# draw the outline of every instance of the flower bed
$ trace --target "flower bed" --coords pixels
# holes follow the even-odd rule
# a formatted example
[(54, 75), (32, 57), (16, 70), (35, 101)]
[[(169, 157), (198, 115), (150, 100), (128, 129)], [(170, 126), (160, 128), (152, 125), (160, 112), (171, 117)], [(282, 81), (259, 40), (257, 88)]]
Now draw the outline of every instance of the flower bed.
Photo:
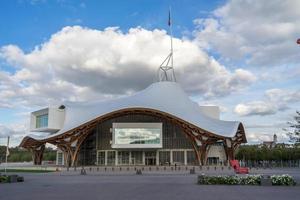
[(285, 174), (287, 175), (275, 175), (271, 176), (272, 185), (285, 185), (287, 186), (296, 185), (296, 183), (292, 176)]
[[(209, 176), (201, 175), (199, 176), (198, 177), (198, 184), (211, 185), (261, 185), (261, 181), (263, 177), (262, 175), (257, 175), (237, 176)], [(292, 176), (286, 175), (275, 175), (270, 177), (272, 185), (280, 185), (291, 186), (296, 185), (296, 183)]]

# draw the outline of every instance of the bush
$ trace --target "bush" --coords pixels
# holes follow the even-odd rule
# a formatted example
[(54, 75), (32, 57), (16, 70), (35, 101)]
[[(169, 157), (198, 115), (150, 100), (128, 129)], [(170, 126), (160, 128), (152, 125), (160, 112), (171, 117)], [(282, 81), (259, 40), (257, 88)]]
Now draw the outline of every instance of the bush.
[[(11, 181), (11, 176), (2, 175), (2, 177), (0, 174), (0, 183), (10, 183)], [(24, 177), (18, 176), (17, 177), (16, 181), (19, 182), (24, 182)]]
[[(211, 185), (261, 185), (261, 181), (262, 177), (261, 175), (257, 175), (237, 176), (206, 176), (202, 175), (198, 177), (198, 184)], [(271, 179), (272, 185), (280, 185), (291, 186), (296, 185), (296, 183), (292, 176), (286, 175), (273, 175), (275, 176), (271, 176)]]
[(203, 176), (201, 177), (203, 178), (198, 180), (198, 184), (214, 185), (219, 184), (233, 185), (237, 185), (239, 182), (239, 178), (236, 176)]
[(1, 176), (0, 174), (0, 183), (8, 183), (9, 181), (9, 180), (8, 176)]
[(291, 186), (296, 185), (296, 183), (292, 176), (288, 175), (275, 175), (271, 176), (271, 179), (272, 185), (280, 185)]
[(261, 175), (247, 175), (249, 176), (241, 177), (239, 179), (239, 184), (244, 185), (260, 185), (261, 183)]

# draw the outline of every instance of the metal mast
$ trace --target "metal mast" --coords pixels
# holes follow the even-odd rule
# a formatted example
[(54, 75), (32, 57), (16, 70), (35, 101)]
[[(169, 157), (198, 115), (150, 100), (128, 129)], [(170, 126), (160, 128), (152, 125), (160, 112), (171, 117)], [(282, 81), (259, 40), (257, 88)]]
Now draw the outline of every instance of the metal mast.
[(173, 58), (173, 40), (172, 29), (171, 12), (171, 8), (169, 8), (168, 24), (169, 28), (170, 42), (170, 52), (169, 54), (161, 64), (158, 70), (158, 81), (167, 81), (176, 82), (175, 71), (174, 73), (173, 63), (174, 65)]

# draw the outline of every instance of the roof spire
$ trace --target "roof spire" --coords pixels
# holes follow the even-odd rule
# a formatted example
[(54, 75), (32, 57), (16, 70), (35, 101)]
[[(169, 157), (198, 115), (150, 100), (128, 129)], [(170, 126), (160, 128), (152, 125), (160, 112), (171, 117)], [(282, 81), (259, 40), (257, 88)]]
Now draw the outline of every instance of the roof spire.
[(170, 52), (169, 54), (161, 64), (158, 70), (158, 81), (167, 81), (176, 82), (175, 71), (174, 73), (173, 62), (173, 41), (172, 28), (171, 11), (171, 7), (169, 7), (168, 24), (169, 28), (170, 42)]

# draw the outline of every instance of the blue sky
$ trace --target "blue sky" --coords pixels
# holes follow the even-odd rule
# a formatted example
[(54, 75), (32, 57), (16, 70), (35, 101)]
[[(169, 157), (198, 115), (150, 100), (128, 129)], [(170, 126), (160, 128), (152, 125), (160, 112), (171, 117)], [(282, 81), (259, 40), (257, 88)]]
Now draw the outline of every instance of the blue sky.
[[(268, 1), (260, 0), (244, 1), (238, 0), (194, 1), (190, 0), (172, 1), (145, 0), (141, 1), (109, 1), (27, 0), (3, 0), (0, 7), (0, 136), (12, 135), (14, 146), (18, 143), (28, 130), (30, 111), (65, 101), (87, 101), (97, 99), (108, 99), (127, 95), (142, 89), (151, 83), (160, 59), (163, 60), (169, 49), (167, 20), (169, 5), (172, 9), (175, 52), (175, 70), (183, 87), (198, 104), (220, 105), (222, 111), (221, 118), (227, 120), (241, 120), (245, 125), (249, 142), (255, 143), (270, 139), (274, 133), (279, 134), (279, 140), (286, 142), (288, 139), (282, 130), (300, 107), (300, 72), (298, 62), (300, 58), (300, 47), (295, 41), (300, 36), (299, 11), (298, 13), (299, 1)], [(143, 71), (148, 72), (137, 78), (133, 71)], [(276, 16), (272, 10), (278, 11)], [(119, 50), (114, 47), (120, 45)]]
[(190, 0), (172, 1), (149, 0), (137, 1), (139, 0), (119, 1), (92, 1), (72, 0), (74, 1), (62, 0), (38, 1), (22, 0), (13, 1), (7, 0), (1, 2), (0, 24), (1, 38), (0, 45), (10, 44), (12, 43), (17, 44), (24, 49), (29, 51), (36, 45), (41, 43), (63, 27), (70, 25), (78, 25), (86, 26), (90, 28), (101, 29), (111, 26), (116, 26), (125, 31), (132, 27), (141, 26), (148, 29), (159, 28), (166, 28), (166, 24), (169, 6), (176, 15), (173, 19), (176, 20), (176, 26), (174, 26), (174, 34), (180, 36), (185, 29), (192, 30), (194, 26), (193, 19), (207, 15), (208, 12), (212, 10), (223, 1), (194, 1)]

